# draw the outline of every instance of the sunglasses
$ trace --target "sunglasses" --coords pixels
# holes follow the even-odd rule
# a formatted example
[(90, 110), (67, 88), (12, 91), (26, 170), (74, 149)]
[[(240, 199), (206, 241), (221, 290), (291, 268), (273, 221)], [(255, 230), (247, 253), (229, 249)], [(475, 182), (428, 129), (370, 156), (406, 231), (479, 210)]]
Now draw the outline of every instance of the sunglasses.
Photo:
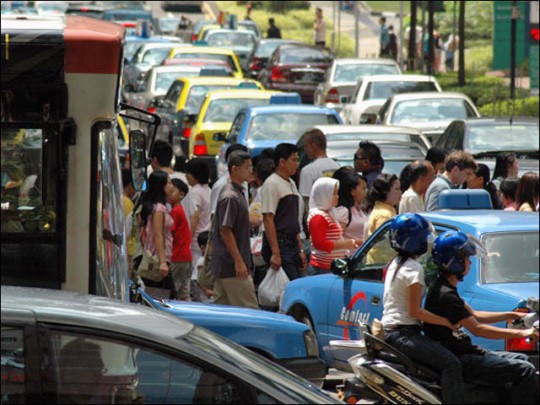
[(360, 157), (355, 154), (354, 155), (354, 160), (369, 160), (369, 158), (364, 157)]

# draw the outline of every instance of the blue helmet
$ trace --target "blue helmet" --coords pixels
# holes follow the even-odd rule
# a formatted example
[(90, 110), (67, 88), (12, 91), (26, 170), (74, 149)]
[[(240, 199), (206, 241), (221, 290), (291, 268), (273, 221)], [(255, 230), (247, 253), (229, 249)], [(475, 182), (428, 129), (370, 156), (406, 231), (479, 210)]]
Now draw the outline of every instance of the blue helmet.
[(472, 237), (461, 232), (453, 231), (448, 231), (439, 235), (433, 244), (432, 255), (434, 263), (442, 269), (452, 274), (461, 275), (465, 270), (465, 262), (470, 256), (474, 256), (478, 253), (484, 253), (485, 251), (479, 241)]
[(432, 242), (434, 238), (434, 230), (432, 224), (419, 214), (413, 213), (405, 213), (394, 218), (391, 224), (390, 231), (390, 246), (399, 253), (407, 253), (413, 255), (422, 255), (428, 251), (428, 243)]

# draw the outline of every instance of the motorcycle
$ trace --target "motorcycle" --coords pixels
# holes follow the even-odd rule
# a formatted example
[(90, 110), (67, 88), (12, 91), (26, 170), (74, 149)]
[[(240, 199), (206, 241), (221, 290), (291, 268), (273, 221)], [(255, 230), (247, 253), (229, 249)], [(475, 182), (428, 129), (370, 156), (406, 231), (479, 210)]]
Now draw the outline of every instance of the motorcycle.
[[(339, 387), (341, 393), (340, 398), (348, 403), (356, 403), (360, 400), (364, 403), (415, 404), (442, 404), (441, 393), (440, 377), (438, 372), (416, 362), (375, 335), (370, 325), (365, 323), (360, 323), (361, 340), (333, 340), (329, 342), (330, 346), (340, 349), (356, 351), (360, 353), (350, 357), (348, 361), (354, 371), (354, 377), (346, 379), (343, 386)], [(465, 394), (471, 403), (508, 403), (506, 386), (498, 390), (489, 387), (485, 387), (464, 383)], [(539, 300), (535, 298), (528, 298), (527, 307), (531, 312), (525, 316), (513, 322), (511, 327), (524, 329), (535, 327), (538, 331), (539, 325)]]

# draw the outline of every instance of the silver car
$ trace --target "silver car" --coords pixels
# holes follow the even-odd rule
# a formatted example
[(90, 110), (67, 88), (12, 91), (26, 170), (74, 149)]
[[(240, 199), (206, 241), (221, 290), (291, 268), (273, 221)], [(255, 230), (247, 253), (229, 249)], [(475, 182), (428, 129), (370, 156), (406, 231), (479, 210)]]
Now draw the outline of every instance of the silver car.
[(169, 314), (154, 309), (102, 297), (55, 290), (1, 286), (2, 358), (2, 402), (11, 403), (157, 403), (251, 403), (341, 403), (307, 381), (258, 355), (222, 337)]
[(390, 97), (380, 109), (378, 115), (378, 122), (387, 125), (394, 125), (407, 126), (419, 129), (425, 135), (434, 143), (453, 120), (480, 117), (480, 113), (470, 98), (463, 93), (455, 92), (420, 92), (418, 93), (400, 94)]
[(356, 125), (360, 123), (368, 123), (361, 120), (361, 117), (364, 112), (377, 112), (390, 96), (396, 94), (418, 92), (436, 91), (440, 92), (442, 90), (435, 77), (426, 75), (406, 75), (375, 75), (362, 78), (357, 84), (350, 102), (346, 104), (340, 114), (345, 124), (349, 124)]
[(314, 104), (332, 108), (339, 112), (343, 107), (351, 98), (359, 80), (366, 76), (379, 75), (385, 75), (389, 74), (393, 75), (402, 73), (398, 65), (394, 60), (382, 58), (378, 59), (369, 59), (335, 59), (331, 66), (326, 73), (324, 82), (319, 84), (314, 95)]
[(132, 106), (144, 109), (148, 108), (153, 97), (165, 95), (171, 84), (179, 77), (188, 77), (199, 76), (202, 67), (192, 66), (174, 66), (153, 66), (148, 72), (144, 73), (142, 79), (129, 95), (129, 102)]

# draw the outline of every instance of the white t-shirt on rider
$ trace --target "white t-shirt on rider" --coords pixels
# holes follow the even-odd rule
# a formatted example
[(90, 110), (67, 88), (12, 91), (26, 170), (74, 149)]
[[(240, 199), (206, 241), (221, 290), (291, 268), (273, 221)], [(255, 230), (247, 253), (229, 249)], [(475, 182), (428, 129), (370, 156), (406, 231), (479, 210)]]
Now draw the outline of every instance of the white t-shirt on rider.
[(407, 288), (412, 285), (418, 283), (422, 285), (422, 296), (426, 290), (425, 285), (424, 268), (419, 262), (410, 258), (401, 266), (394, 279), (394, 274), (397, 267), (398, 258), (395, 258), (389, 266), (386, 276), (384, 286), (382, 323), (385, 327), (389, 326), (406, 325), (420, 325), (419, 320), (410, 316), (408, 310), (408, 297)]

